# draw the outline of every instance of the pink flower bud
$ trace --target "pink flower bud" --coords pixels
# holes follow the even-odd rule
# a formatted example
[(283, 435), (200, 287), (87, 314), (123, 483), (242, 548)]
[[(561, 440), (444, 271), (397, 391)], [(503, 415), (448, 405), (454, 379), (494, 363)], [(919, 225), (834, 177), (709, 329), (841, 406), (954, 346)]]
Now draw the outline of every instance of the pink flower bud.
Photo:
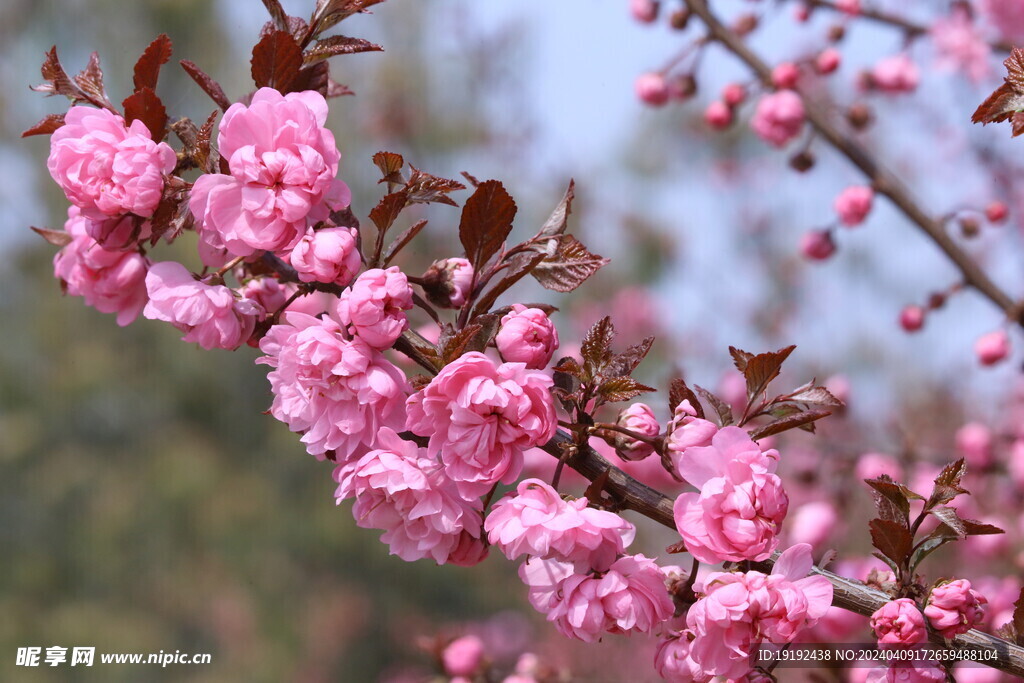
[(723, 89), (721, 93), (721, 99), (728, 107), (733, 108), (741, 104), (746, 98), (746, 89), (742, 85), (735, 83), (728, 83)]
[(957, 430), (955, 438), (957, 450), (971, 468), (984, 468), (992, 463), (992, 451), (993, 439), (991, 431), (986, 425), (976, 422), (972, 422), (964, 425)]
[(879, 90), (889, 93), (906, 93), (914, 91), (919, 84), (920, 74), (917, 66), (905, 53), (881, 59), (870, 72), (870, 82)]
[(455, 640), (446, 647), (441, 655), (445, 671), (452, 676), (473, 676), (480, 668), (483, 661), (484, 647), (482, 640), (474, 635), (467, 635)]
[(653, 72), (649, 72), (639, 76), (635, 82), (635, 91), (638, 98), (643, 102), (649, 105), (659, 107), (665, 105), (669, 100), (669, 88), (663, 75)]
[(913, 600), (908, 597), (888, 602), (876, 611), (871, 617), (871, 626), (874, 631), (880, 645), (909, 645), (926, 641), (927, 633), (924, 616)]
[(772, 70), (771, 77), (773, 85), (777, 88), (782, 89), (791, 89), (795, 87), (799, 81), (800, 75), (799, 67), (795, 63), (789, 62), (783, 62), (778, 65)]
[(445, 308), (461, 308), (469, 295), (474, 273), (471, 263), (467, 259), (459, 257), (441, 260), (434, 263), (423, 276), (423, 287), (428, 299), (436, 305)]
[[(616, 421), (617, 425), (643, 435), (651, 437), (657, 437), (661, 430), (660, 426), (650, 407), (643, 403), (635, 403), (621, 411)], [(654, 453), (654, 446), (617, 432), (615, 443), (617, 453), (622, 459), (634, 461), (645, 458)]]
[(776, 147), (782, 147), (801, 133), (805, 117), (805, 110), (801, 97), (791, 90), (781, 90), (781, 91), (763, 96), (758, 103), (751, 124), (755, 133), (765, 141)]
[(992, 223), (1000, 223), (1005, 220), (1008, 214), (1008, 207), (1004, 202), (998, 201), (993, 201), (986, 206), (985, 213), (987, 220)]
[(933, 588), (929, 597), (924, 612), (931, 626), (945, 638), (949, 639), (966, 632), (981, 622), (984, 615), (984, 607), (987, 603), (986, 598), (972, 588), (970, 582), (965, 579), (959, 579)]
[(536, 308), (528, 308), (521, 304), (514, 304), (511, 311), (502, 318), (501, 327), (495, 338), (495, 343), (503, 359), (507, 362), (522, 362), (530, 369), (541, 369), (547, 365), (559, 343), (557, 330), (544, 311)]
[(375, 349), (383, 349), (391, 346), (408, 326), (408, 321), (404, 311), (413, 307), (412, 294), (406, 275), (395, 266), (385, 269), (371, 269), (361, 274), (351, 286), (342, 293), (336, 304), (336, 313), (343, 326), (350, 327), (353, 333)]
[(815, 67), (818, 73), (824, 75), (830, 74), (837, 70), (841, 62), (841, 53), (834, 48), (829, 47), (823, 50), (815, 59)]
[(836, 250), (836, 246), (829, 230), (813, 230), (805, 233), (801, 238), (799, 247), (802, 255), (809, 260), (826, 260), (832, 256)]
[(709, 126), (717, 130), (722, 130), (728, 128), (732, 122), (733, 117), (731, 109), (723, 102), (715, 100), (709, 104), (704, 113), (704, 119)]
[(861, 224), (870, 212), (872, 208), (874, 193), (870, 187), (864, 186), (850, 186), (843, 190), (835, 199), (834, 208), (842, 223), (848, 227), (854, 227)]
[(248, 280), (238, 291), (239, 295), (243, 298), (252, 300), (258, 304), (264, 312), (260, 319), (265, 319), (266, 315), (275, 313), (281, 308), (296, 289), (295, 285), (282, 285), (276, 278), (267, 276)]
[(909, 305), (904, 307), (900, 313), (899, 320), (901, 327), (907, 332), (915, 332), (920, 330), (923, 326), (925, 322), (925, 311), (922, 307), (915, 305)]
[(656, 0), (630, 0), (630, 13), (635, 20), (640, 22), (649, 24), (655, 22), (659, 13), (660, 5)]
[(1009, 337), (1005, 330), (997, 330), (980, 336), (975, 343), (974, 347), (975, 353), (980, 363), (984, 366), (991, 366), (1005, 359), (1010, 354), (1010, 344)]
[(336, 227), (316, 231), (309, 229), (288, 256), (290, 264), (295, 268), (301, 281), (329, 283), (346, 286), (354, 279), (361, 265), (361, 257), (356, 246), (357, 230), (348, 228)]

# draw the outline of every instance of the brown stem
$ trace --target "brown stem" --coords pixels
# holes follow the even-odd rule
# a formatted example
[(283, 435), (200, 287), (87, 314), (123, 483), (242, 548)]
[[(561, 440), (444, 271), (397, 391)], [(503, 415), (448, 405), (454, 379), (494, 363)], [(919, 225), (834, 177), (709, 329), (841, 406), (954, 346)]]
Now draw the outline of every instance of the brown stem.
[[(845, 156), (871, 180), (876, 192), (885, 196), (938, 246), (961, 272), (965, 283), (971, 286), (1002, 310), (1009, 319), (1024, 326), (1021, 305), (991, 280), (981, 267), (950, 237), (941, 221), (932, 217), (914, 200), (906, 187), (891, 173), (880, 165), (862, 145), (836, 128), (822, 109), (803, 97), (807, 119), (813, 128), (838, 151)], [(708, 29), (709, 35), (748, 66), (766, 84), (771, 84), (771, 69), (765, 61), (751, 50), (740, 36), (723, 24), (710, 10), (706, 0), (684, 0), (692, 13), (701, 19)]]

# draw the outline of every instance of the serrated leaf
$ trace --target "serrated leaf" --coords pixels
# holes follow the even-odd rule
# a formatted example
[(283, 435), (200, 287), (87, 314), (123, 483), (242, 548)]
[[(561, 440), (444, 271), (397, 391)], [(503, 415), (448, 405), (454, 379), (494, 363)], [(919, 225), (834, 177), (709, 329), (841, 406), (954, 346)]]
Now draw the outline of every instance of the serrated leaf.
[(41, 76), (50, 83), (32, 87), (33, 90), (51, 95), (63, 95), (75, 101), (84, 100), (83, 95), (65, 71), (58, 58), (56, 46), (53, 46), (46, 54), (41, 69)]
[(370, 7), (380, 3), (385, 0), (318, 0), (310, 23), (313, 29), (314, 34), (319, 34), (354, 14), (364, 12)]
[(562, 235), (566, 231), (568, 217), (571, 215), (571, 208), (574, 198), (574, 180), (571, 179), (565, 194), (562, 199), (548, 218), (543, 225), (537, 235), (538, 238), (555, 237)]
[(384, 196), (376, 206), (370, 211), (369, 218), (375, 225), (380, 233), (386, 233), (390, 228), (408, 203), (408, 197), (404, 190), (398, 191)]
[(316, 44), (304, 52), (303, 63), (308, 65), (337, 55), (358, 53), (374, 51), (383, 51), (383, 47), (363, 39), (337, 35), (318, 40)]
[(554, 372), (564, 373), (579, 378), (583, 375), (583, 369), (577, 360), (568, 356), (561, 358), (553, 368)]
[(67, 245), (73, 240), (72, 235), (66, 232), (30, 226), (30, 229), (44, 238), (49, 243), (55, 246), (62, 247)]
[(655, 338), (652, 336), (646, 338), (639, 343), (628, 347), (625, 351), (614, 355), (604, 372), (606, 376), (611, 377), (630, 376), (647, 355), (652, 347)]
[(869, 525), (873, 546), (897, 565), (902, 566), (909, 558), (912, 545), (912, 538), (909, 530), (898, 522), (876, 518), (870, 521)]
[(530, 273), (543, 258), (543, 254), (538, 254), (534, 252), (527, 251), (518, 253), (507, 260), (509, 265), (504, 269), (502, 276), (498, 281), (492, 284), (479, 299), (474, 307), (474, 314), (479, 314), (488, 311), (501, 295), (524, 277)]
[(645, 385), (630, 377), (613, 377), (602, 382), (597, 393), (601, 397), (607, 402), (618, 402), (630, 400), (643, 393), (652, 392), (656, 389)]
[(263, 0), (263, 3), (271, 17), (274, 27), (279, 30), (289, 30), (289, 17), (281, 5), (279, 0)]
[(716, 411), (720, 427), (732, 425), (734, 422), (734, 418), (732, 412), (732, 408), (726, 402), (710, 391), (698, 385), (695, 385), (696, 392)]
[(946, 504), (959, 495), (969, 493), (959, 485), (966, 470), (965, 460), (961, 458), (943, 468), (934, 481), (935, 485), (932, 493), (928, 500), (928, 507)]
[(593, 325), (588, 331), (581, 342), (581, 356), (584, 362), (584, 369), (588, 379), (596, 377), (611, 359), (611, 344), (616, 333), (610, 317), (606, 316)]
[(344, 96), (350, 96), (356, 94), (347, 86), (339, 83), (331, 79), (328, 79), (327, 88), (324, 94), (327, 99)]
[(841, 407), (845, 404), (833, 395), (824, 387), (812, 385), (812, 386), (800, 390), (788, 396), (788, 400), (796, 402), (831, 407)]
[(571, 235), (562, 235), (551, 254), (545, 257), (531, 273), (543, 287), (554, 291), (563, 292), (573, 291), (611, 260), (590, 252), (581, 242)]
[(386, 268), (394, 256), (412, 240), (426, 225), (428, 221), (425, 219), (421, 219), (400, 234), (391, 243), (384, 254), (382, 267)]
[(257, 87), (271, 87), (284, 94), (291, 92), (295, 83), (299, 78), (299, 71), (302, 66), (302, 49), (291, 34), (287, 31), (276, 30), (261, 39), (253, 49), (251, 63), (251, 75)]
[(501, 248), (512, 229), (517, 209), (515, 202), (501, 183), (495, 180), (489, 180), (481, 183), (465, 203), (460, 220), (459, 237), (467, 257), (476, 272), (480, 272), (487, 263)]
[(62, 114), (49, 114), (40, 121), (22, 133), (20, 137), (25, 137), (43, 134), (51, 134), (64, 125), (66, 117)]
[(469, 346), (474, 338), (482, 331), (482, 326), (478, 324), (471, 324), (458, 331), (449, 324), (445, 324), (442, 329), (439, 341), (442, 359), (446, 365), (452, 362), (470, 350)]
[(1004, 62), (1007, 72), (1003, 84), (992, 93), (977, 109), (972, 116), (972, 122), (985, 124), (1004, 121), (1012, 118), (1012, 135), (1016, 136), (1024, 132), (1024, 118), (1016, 114), (1024, 109), (1024, 51), (1019, 48), (1014, 48), (1009, 56)]
[(745, 359), (743, 374), (746, 380), (748, 400), (752, 402), (766, 390), (768, 386), (780, 373), (782, 365), (796, 347), (790, 346), (778, 351), (759, 354)]
[(230, 106), (230, 102), (219, 83), (214, 80), (190, 60), (181, 60), (179, 63), (186, 72), (214, 102), (217, 106), (226, 111)]
[(161, 66), (169, 61), (173, 51), (171, 39), (165, 34), (161, 34), (152, 41), (135, 64), (133, 76), (134, 88), (136, 92), (144, 88), (156, 89)]
[(962, 537), (966, 536), (966, 528), (963, 524), (954, 508), (942, 506), (938, 506), (928, 511), (930, 513), (955, 532), (958, 536)]
[(729, 352), (733, 359), (734, 365), (741, 374), (746, 372), (747, 366), (750, 360), (754, 358), (754, 354), (744, 351), (730, 345)]
[(808, 410), (798, 412), (778, 419), (757, 428), (751, 434), (751, 438), (756, 440), (797, 428), (811, 428), (808, 430), (813, 432), (813, 423), (832, 414), (828, 411), (816, 410)]
[(329, 73), (329, 63), (321, 61), (309, 66), (301, 68), (291, 88), (292, 91), (297, 92), (308, 90), (313, 90), (318, 92), (326, 97), (330, 82)]
[(981, 535), (992, 535), (1005, 533), (1006, 531), (994, 525), (964, 518), (960, 519), (966, 531), (966, 535), (970, 536)]
[(100, 64), (98, 52), (92, 52), (86, 67), (74, 77), (74, 82), (85, 95), (88, 101), (101, 107), (110, 107), (110, 102), (105, 90), (103, 82), (103, 74)]
[(451, 206), (457, 206), (456, 202), (447, 196), (449, 193), (465, 189), (464, 185), (457, 181), (440, 177), (421, 171), (410, 164), (411, 172), (405, 188), (408, 193), (410, 202), (417, 203), (441, 203)]
[(219, 166), (219, 152), (212, 145), (212, 134), (218, 113), (215, 109), (209, 116), (206, 122), (200, 127), (196, 137), (195, 155), (194, 159), (198, 166), (207, 172), (212, 173), (216, 172)]
[(696, 394), (693, 392), (682, 378), (675, 378), (670, 382), (669, 397), (669, 411), (670, 415), (674, 415), (676, 409), (684, 400), (688, 400), (691, 406), (696, 413), (698, 418), (703, 419), (705, 418), (703, 407)]
[[(907, 488), (891, 479), (888, 475), (882, 475), (877, 478), (864, 480), (874, 491), (897, 509), (905, 524), (909, 525), (910, 499), (920, 500), (923, 498)], [(879, 509), (880, 516), (886, 518), (881, 509), (881, 502), (876, 496), (876, 505)]]
[(384, 151), (380, 151), (373, 155), (373, 163), (380, 169), (382, 176), (380, 182), (388, 182), (403, 185), (404, 181), (401, 175), (401, 171), (404, 165), (404, 158), (400, 154)]
[(168, 118), (165, 107), (160, 99), (151, 88), (145, 87), (131, 95), (122, 102), (127, 123), (138, 120), (145, 124), (150, 133), (153, 140), (159, 142), (163, 140), (167, 133), (167, 126)]

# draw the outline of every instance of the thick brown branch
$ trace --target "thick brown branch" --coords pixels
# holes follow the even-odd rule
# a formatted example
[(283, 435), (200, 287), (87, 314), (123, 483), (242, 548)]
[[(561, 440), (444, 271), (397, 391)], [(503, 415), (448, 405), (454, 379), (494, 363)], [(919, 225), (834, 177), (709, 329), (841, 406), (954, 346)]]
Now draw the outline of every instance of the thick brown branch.
[[(960, 248), (947, 232), (942, 222), (929, 215), (912, 197), (909, 191), (897, 178), (878, 163), (861, 144), (838, 130), (821, 109), (804, 97), (806, 117), (814, 129), (837, 150), (845, 156), (869, 178), (876, 191), (886, 197), (933, 241), (961, 272), (965, 284), (971, 286), (1001, 309), (1010, 319), (1024, 326), (1024, 310), (1020, 304), (993, 282), (973, 258)], [(705, 0), (684, 0), (692, 13), (701, 19), (707, 27), (710, 35), (743, 62), (767, 85), (771, 85), (771, 70), (767, 63), (751, 50), (741, 37), (722, 23), (710, 10)]]

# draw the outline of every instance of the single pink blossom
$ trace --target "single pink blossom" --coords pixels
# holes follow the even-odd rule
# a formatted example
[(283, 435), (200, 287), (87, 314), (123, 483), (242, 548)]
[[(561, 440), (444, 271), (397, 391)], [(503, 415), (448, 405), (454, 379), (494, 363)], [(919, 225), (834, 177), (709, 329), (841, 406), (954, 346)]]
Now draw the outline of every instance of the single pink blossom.
[(446, 674), (453, 676), (465, 676), (470, 677), (477, 673), (483, 663), (484, 653), (484, 642), (476, 635), (466, 635), (451, 642), (442, 652), (442, 660)]
[(524, 450), (545, 443), (554, 435), (557, 425), (551, 393), (552, 379), (542, 372), (527, 369), (523, 363), (505, 363), (498, 365), (482, 353), (471, 351), (448, 365), (423, 389), (409, 398), (406, 428), (421, 436), (428, 436), (430, 457), (440, 456), (449, 478), (487, 489), (497, 481), (509, 483), (515, 480), (522, 468)]
[(718, 130), (723, 130), (729, 127), (733, 120), (733, 113), (729, 106), (725, 103), (716, 99), (710, 103), (704, 112), (704, 121), (712, 128)]
[(721, 95), (721, 101), (725, 103), (730, 109), (738, 106), (744, 102), (747, 94), (746, 89), (743, 85), (736, 83), (730, 83), (723, 87)]
[(334, 284), (345, 286), (352, 282), (361, 266), (361, 259), (357, 246), (358, 232), (352, 228), (335, 227), (315, 231), (310, 228), (288, 255), (288, 260), (303, 282), (317, 282)]
[(457, 257), (436, 261), (423, 276), (424, 290), (431, 302), (444, 308), (461, 308), (466, 302), (470, 294), (470, 289), (473, 284), (474, 270), (469, 260), (461, 257)]
[(782, 90), (777, 92), (763, 96), (758, 102), (751, 124), (754, 131), (763, 140), (776, 147), (783, 147), (791, 140), (799, 135), (802, 130), (805, 117), (805, 110), (801, 97), (791, 90)]
[(511, 560), (523, 554), (544, 558), (552, 558), (576, 564), (583, 572), (592, 569), (605, 571), (634, 539), (635, 527), (615, 513), (588, 507), (587, 498), (565, 501), (552, 487), (537, 479), (528, 479), (520, 482), (514, 495), (507, 496), (495, 504), (485, 521), (484, 527), (491, 544), (497, 546)]
[(668, 423), (665, 450), (678, 474), (679, 461), (683, 454), (688, 448), (710, 446), (713, 438), (718, 432), (718, 428), (714, 423), (698, 417), (689, 400), (684, 400), (676, 407), (672, 420)]
[(920, 79), (920, 72), (918, 67), (904, 52), (900, 54), (884, 58), (878, 62), (870, 72), (871, 84), (880, 91), (893, 94), (913, 92), (918, 86)]
[(788, 498), (775, 471), (779, 454), (772, 449), (764, 453), (745, 431), (737, 427), (726, 427), (714, 434), (711, 446), (687, 448), (675, 462), (678, 475), (700, 489), (700, 493), (685, 493), (677, 497), (674, 506), (675, 522), (688, 551), (700, 561), (715, 564), (725, 561), (764, 560), (778, 545), (777, 535), (788, 508)]
[(376, 436), (376, 448), (354, 462), (339, 465), (335, 470), (334, 476), (339, 485), (335, 494), (337, 502), (354, 497), (353, 515), (359, 527), (384, 529), (381, 540), (389, 546), (391, 553), (409, 561), (430, 557), (440, 564), (448, 562), (451, 555), (458, 547), (464, 531), (477, 538), (481, 532), (481, 504), (479, 500), (467, 501), (459, 495), (453, 483), (444, 476), (442, 467), (414, 443), (401, 439), (392, 429), (382, 428)]
[(690, 656), (691, 642), (694, 635), (687, 630), (677, 635), (671, 635), (659, 641), (655, 654), (655, 669), (660, 677), (672, 683), (706, 683), (712, 679), (711, 675), (704, 672), (701, 667)]
[(820, 52), (815, 59), (815, 67), (818, 73), (823, 75), (830, 74), (837, 70), (841, 63), (841, 53), (834, 48), (829, 47)]
[(67, 294), (83, 297), (86, 304), (104, 313), (116, 313), (118, 326), (126, 326), (136, 319), (147, 303), (146, 275), (149, 264), (146, 258), (136, 252), (104, 250), (88, 233), (89, 219), (85, 218), (78, 207), (73, 206), (69, 208), (65, 229), (72, 239), (53, 258), (54, 276), (60, 280), (62, 287)]
[(503, 360), (510, 362), (521, 362), (531, 369), (541, 369), (547, 366), (554, 352), (560, 346), (557, 330), (545, 312), (537, 308), (528, 308), (521, 304), (512, 304), (512, 310), (501, 319), (500, 329), (495, 338), (495, 343)]
[[(651, 408), (646, 404), (637, 402), (620, 411), (616, 424), (623, 428), (639, 434), (653, 438), (660, 434), (661, 428)], [(615, 431), (614, 436), (614, 445), (619, 456), (624, 460), (634, 461), (643, 459), (653, 454), (655, 449), (651, 444)]]
[(928, 618), (930, 625), (947, 640), (964, 633), (982, 622), (984, 615), (984, 607), (987, 603), (986, 598), (972, 588), (970, 581), (962, 578), (936, 586), (929, 595), (923, 614)]
[(772, 84), (779, 89), (791, 89), (795, 88), (800, 78), (800, 69), (794, 62), (782, 62), (773, 68), (771, 74)]
[(143, 312), (146, 318), (167, 321), (185, 333), (181, 340), (198, 343), (204, 349), (220, 348), (233, 349), (248, 341), (262, 312), (261, 308), (252, 300), (236, 298), (232, 290), (223, 285), (212, 285), (196, 280), (186, 268), (177, 262), (167, 261), (154, 264), (146, 275), (146, 283), (149, 299)]
[(412, 291), (406, 275), (394, 266), (386, 269), (371, 269), (362, 273), (350, 287), (344, 291), (337, 302), (336, 313), (340, 322), (373, 348), (382, 349), (390, 347), (409, 326), (405, 311), (413, 307)]
[(317, 318), (304, 313), (289, 311), (284, 316), (282, 324), (274, 325), (259, 344), (265, 355), (256, 361), (274, 368), (268, 375), (274, 397), (270, 412), (275, 418), (287, 424), (292, 431), (303, 433), (302, 440), (310, 454), (323, 460), (331, 450), (338, 462), (344, 462), (372, 447), (380, 427), (402, 430), (405, 416), (403, 406), (409, 388), (404, 374), (380, 353), (358, 338), (348, 339), (338, 322), (329, 317)]
[(326, 99), (316, 91), (295, 92), (284, 95), (271, 88), (261, 88), (253, 96), (249, 106), (236, 102), (225, 113), (220, 125), (218, 145), (222, 158), (228, 161), (230, 174), (204, 174), (197, 179), (191, 193), (190, 208), (207, 240), (215, 247), (224, 247), (234, 255), (245, 256), (263, 250), (284, 252), (293, 248), (306, 233), (307, 227), (328, 218), (330, 211), (343, 208), (349, 204), (351, 195), (347, 186), (336, 178), (340, 157), (333, 134), (325, 127), (328, 110)]
[(163, 194), (164, 176), (173, 170), (178, 159), (169, 144), (155, 142), (144, 123), (137, 119), (127, 126), (122, 117), (107, 110), (78, 105), (71, 107), (65, 116), (65, 124), (51, 135), (51, 150), (47, 164), (50, 173), (72, 204), (80, 208), (84, 217), (99, 221), (129, 213), (144, 217), (152, 216)]
[(1004, 330), (1000, 329), (983, 335), (976, 340), (974, 347), (974, 351), (981, 365), (986, 366), (994, 365), (1003, 360), (1010, 354), (1010, 343), (1008, 333)]
[(900, 313), (899, 320), (901, 327), (907, 332), (914, 332), (919, 331), (923, 327), (926, 317), (926, 312), (922, 307), (915, 305), (908, 305), (903, 308)]
[(861, 225), (872, 209), (874, 193), (871, 187), (856, 185), (845, 188), (834, 200), (834, 208), (842, 224), (848, 227), (853, 227)]
[(651, 72), (642, 74), (636, 79), (635, 86), (635, 91), (638, 98), (646, 104), (658, 107), (665, 105), (669, 100), (669, 90), (668, 85), (664, 76), (658, 73)]
[(910, 645), (922, 642), (927, 639), (927, 632), (924, 615), (913, 600), (907, 597), (887, 602), (871, 616), (871, 626), (874, 631), (880, 645)]

